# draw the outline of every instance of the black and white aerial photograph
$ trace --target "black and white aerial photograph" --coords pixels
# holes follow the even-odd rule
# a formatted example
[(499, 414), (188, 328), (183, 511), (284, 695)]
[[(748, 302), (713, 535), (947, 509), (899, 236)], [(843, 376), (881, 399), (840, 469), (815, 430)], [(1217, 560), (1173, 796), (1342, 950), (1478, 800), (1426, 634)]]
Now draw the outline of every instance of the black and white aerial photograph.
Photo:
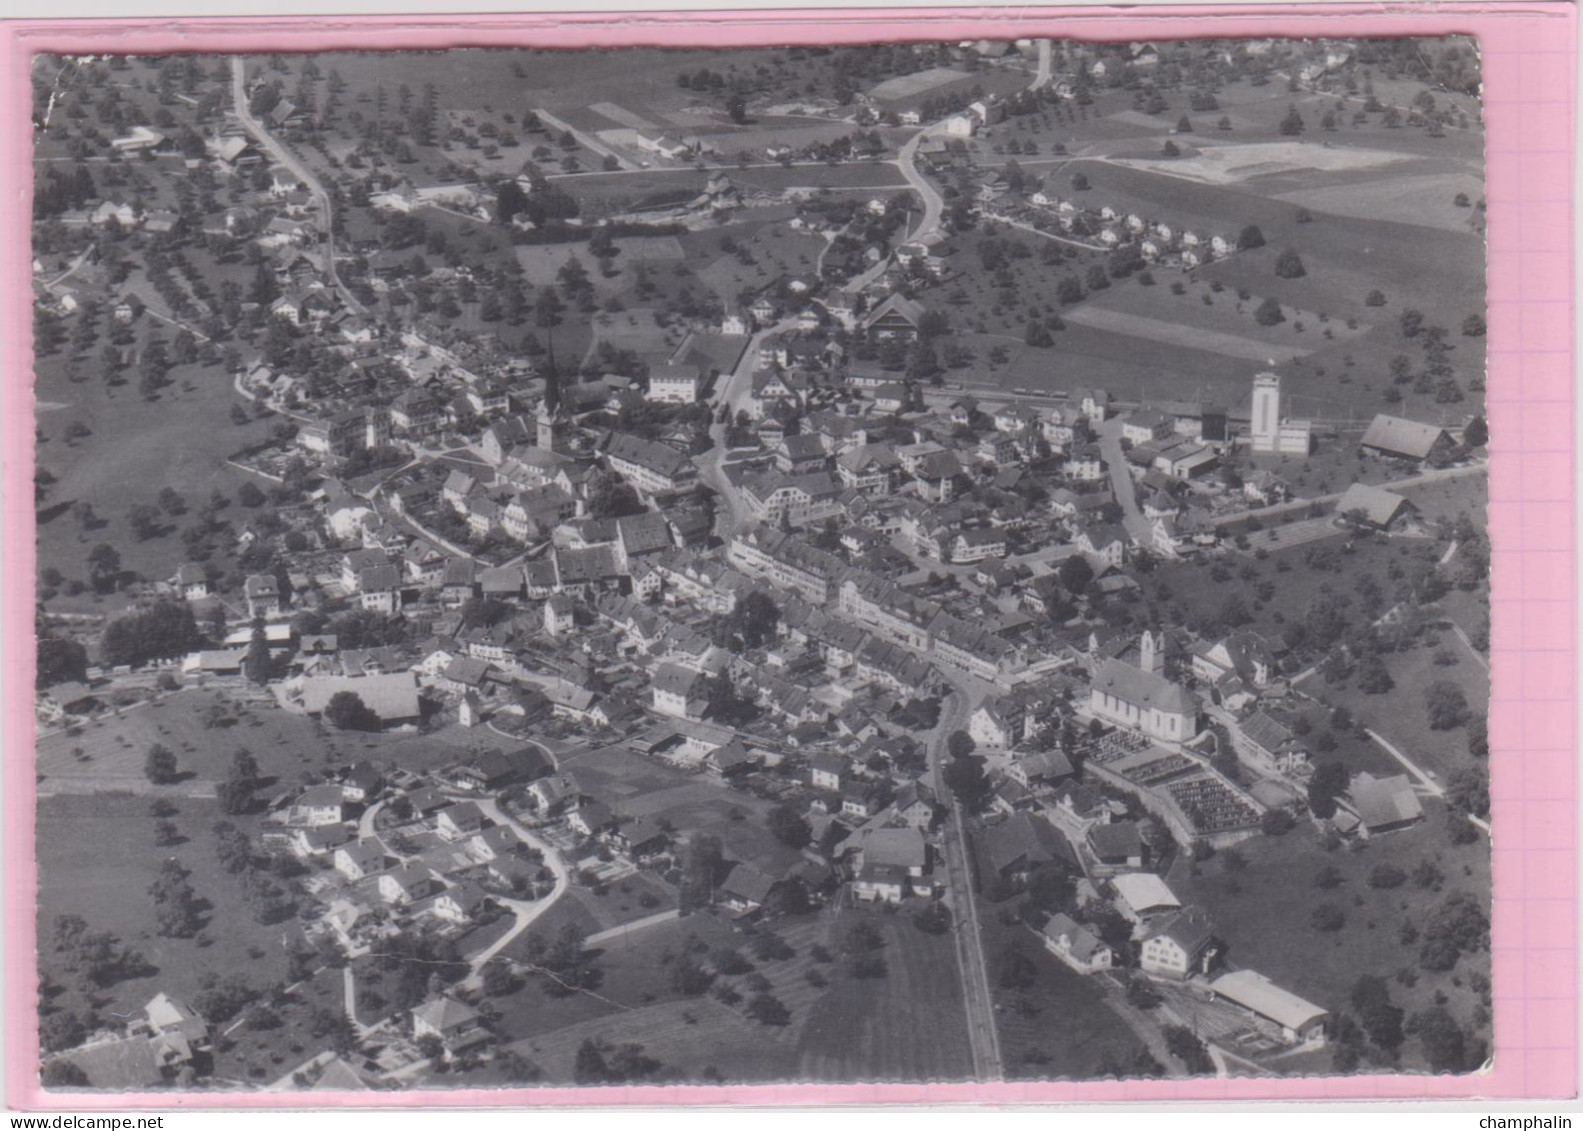
[(35, 348), (37, 1021), (46, 1089), (225, 1095), (673, 1084), (1012, 1082), (1476, 1073), (1491, 1061), (1485, 188), (1479, 45), (1471, 38), (1089, 42), (1037, 39), (736, 48), (33, 56), (32, 298)]

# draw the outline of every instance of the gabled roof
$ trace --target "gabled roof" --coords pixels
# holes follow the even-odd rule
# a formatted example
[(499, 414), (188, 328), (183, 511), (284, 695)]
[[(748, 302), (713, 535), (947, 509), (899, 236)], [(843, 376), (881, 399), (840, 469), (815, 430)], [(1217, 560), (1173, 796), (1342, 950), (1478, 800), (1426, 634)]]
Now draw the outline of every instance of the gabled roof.
[(1381, 413), (1375, 417), (1361, 440), (1362, 446), (1416, 459), (1424, 459), (1446, 435), (1444, 428)]
[(1149, 872), (1135, 872), (1115, 876), (1111, 882), (1117, 893), (1134, 912), (1141, 913), (1153, 909), (1180, 908), (1180, 902), (1164, 881), (1156, 874)]
[(1401, 496), (1378, 487), (1361, 483), (1354, 483), (1348, 487), (1336, 505), (1336, 514), (1344, 517), (1354, 511), (1361, 511), (1372, 526), (1386, 527), (1404, 508), (1409, 508), (1413, 505)]
[(1416, 820), (1423, 816), (1422, 806), (1407, 775), (1401, 774), (1378, 779), (1364, 771), (1353, 778), (1346, 798), (1366, 828), (1381, 828)]
[(1045, 925), (1042, 933), (1048, 939), (1055, 941), (1065, 936), (1068, 941), (1068, 951), (1074, 958), (1087, 963), (1095, 954), (1108, 949), (1099, 937), (1086, 927), (1063, 913), (1055, 913)]
[(1166, 937), (1172, 940), (1189, 956), (1195, 955), (1209, 945), (1214, 936), (1214, 925), (1203, 911), (1195, 907), (1188, 907), (1152, 926), (1144, 936), (1144, 941), (1160, 937)]
[(1106, 662), (1099, 670), (1092, 683), (1093, 688), (1142, 709), (1153, 708), (1178, 714), (1195, 714), (1200, 706), (1197, 697), (1186, 689), (1159, 675), (1147, 672), (1115, 659)]
[(478, 1016), (477, 1012), (470, 1007), (449, 997), (439, 997), (425, 1002), (413, 1009), (412, 1014), (415, 1021), (423, 1021), (437, 1031), (444, 1033), (474, 1022)]
[(1328, 1011), (1283, 989), (1258, 972), (1250, 969), (1243, 969), (1221, 975), (1210, 984), (1210, 988), (1215, 994), (1271, 1020), (1284, 1027), (1296, 1031), (1315, 1020), (1328, 1016)]
[(1088, 830), (1087, 837), (1096, 856), (1103, 860), (1114, 860), (1142, 855), (1143, 846), (1137, 825), (1129, 821), (1095, 824)]
[(898, 293), (889, 296), (871, 311), (865, 318), (862, 324), (865, 331), (871, 328), (880, 321), (890, 315), (895, 315), (916, 328), (926, 309), (919, 303)]

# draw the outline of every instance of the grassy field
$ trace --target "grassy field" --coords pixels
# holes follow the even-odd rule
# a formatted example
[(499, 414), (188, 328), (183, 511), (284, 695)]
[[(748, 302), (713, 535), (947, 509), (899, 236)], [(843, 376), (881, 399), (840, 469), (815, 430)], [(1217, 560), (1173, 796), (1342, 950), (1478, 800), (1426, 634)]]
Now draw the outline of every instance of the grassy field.
[[(175, 753), (180, 771), (189, 776), (180, 789), (225, 778), (234, 750), (244, 746), (253, 753), (266, 777), (286, 782), (296, 781), (303, 773), (367, 755), (360, 748), (359, 739), (317, 726), (306, 718), (268, 707), (238, 710), (234, 699), (213, 691), (187, 690), (126, 714), (88, 724), (79, 734), (56, 733), (39, 740), (36, 765), (46, 788), (75, 779), (94, 782), (105, 788), (137, 788), (147, 785), (143, 765), (149, 745), (160, 742)], [(234, 723), (219, 729), (205, 728), (200, 713), (217, 704), (225, 705)]]
[[(215, 857), (211, 826), (223, 816), (215, 802), (182, 798), (172, 819), (184, 840), (171, 847), (155, 848), (148, 797), (121, 795), (45, 797), (38, 804), (36, 845), (39, 887), (38, 918), (43, 967), (71, 987), (75, 980), (63, 974), (47, 949), (53, 922), (58, 915), (79, 914), (93, 930), (109, 930), (147, 959), (155, 972), (109, 986), (105, 1011), (125, 1016), (139, 1009), (160, 990), (188, 1000), (197, 993), (205, 975), (239, 973), (260, 990), (286, 975), (286, 956), (280, 940), (299, 933), (292, 922), (263, 929), (256, 924), (235, 877), (222, 872)], [(155, 905), (146, 892), (166, 858), (174, 858), (190, 871), (189, 882), (205, 906), (201, 933), (193, 939), (162, 938), (157, 933)], [(55, 1003), (74, 1010), (82, 1004), (75, 988), (68, 988)]]
[(896, 1081), (948, 1081), (969, 1078), (972, 1070), (954, 941), (950, 935), (936, 936), (920, 932), (906, 915), (859, 909), (841, 913), (836, 931), (845, 931), (861, 918), (875, 924), (884, 936), (885, 977), (855, 980), (842, 963), (828, 971), (832, 985), (814, 1007), (799, 1041), (798, 1078), (811, 1082)]
[[(1433, 556), (1434, 544), (1424, 539), (1370, 539), (1354, 542), (1350, 554), (1344, 550), (1344, 541), (1338, 537), (1270, 553), (1264, 560), (1244, 556), (1224, 563), (1234, 571), (1236, 590), (1251, 617), (1246, 629), (1277, 637), (1289, 620), (1299, 619), (1313, 598), (1330, 591), (1344, 607), (1344, 614), (1351, 623), (1361, 623), (1365, 615), (1347, 595), (1361, 576), (1372, 575), (1388, 598), (1394, 585), (1386, 573), (1393, 560), (1408, 568), (1420, 556)], [(1208, 564), (1174, 563), (1158, 567), (1144, 582), (1144, 592), (1151, 605), (1159, 605), (1164, 622), (1192, 625), (1208, 618), (1217, 618), (1231, 590), (1208, 579)], [(1338, 570), (1320, 570), (1304, 564), (1310, 552), (1335, 550)], [(1268, 584), (1268, 600), (1259, 598), (1259, 586)], [(1258, 547), (1260, 534), (1251, 535), (1251, 545)]]
[[(1226, 959), (1236, 967), (1256, 969), (1293, 993), (1332, 1010), (1345, 1010), (1351, 986), (1362, 973), (1391, 977), (1399, 970), (1417, 967), (1417, 946), (1402, 943), (1398, 931), (1405, 922), (1421, 927), (1428, 913), (1453, 891), (1489, 891), (1489, 843), (1482, 838), (1467, 846), (1451, 846), (1436, 812), (1423, 824), (1365, 843), (1361, 848), (1324, 851), (1311, 827), (1304, 825), (1281, 838), (1258, 838), (1237, 847), (1248, 863), (1242, 871), (1227, 870), (1223, 856), (1196, 866), (1183, 857), (1166, 877), (1181, 901), (1203, 907), (1217, 925), (1217, 934), (1227, 946)], [(1466, 981), (1473, 971), (1488, 973), (1489, 955), (1465, 955), (1452, 972), (1421, 973), (1413, 987), (1391, 981), (1391, 998), (1410, 1013), (1431, 1006), (1437, 993), (1446, 994), (1448, 1010), (1465, 1025), (1477, 1002)], [(1393, 890), (1371, 889), (1366, 878), (1377, 863), (1388, 862), (1410, 872), (1422, 859), (1431, 859), (1445, 878), (1440, 892), (1409, 883)], [(1315, 931), (1308, 922), (1314, 907), (1324, 902), (1342, 909), (1346, 922), (1339, 931)], [(1335, 867), (1343, 881), (1326, 892), (1310, 881), (1325, 866)], [(1404, 1068), (1415, 1069), (1416, 1042), (1408, 1040)]]
[[(984, 903), (979, 916), (997, 1009), (996, 1020), (1007, 1077), (1019, 1079), (1092, 1079), (1101, 1069), (1102, 1059), (1125, 1065), (1131, 1063), (1144, 1046), (1106, 1000), (1100, 983), (1073, 972), (1044, 950), (1040, 939), (1021, 923), (1010, 924), (1000, 921), (1000, 908)], [(1007, 989), (998, 980), (1005, 956), (1014, 948), (1030, 958), (1038, 974), (1030, 986)]]
[[(1382, 657), (1395, 687), (1385, 695), (1367, 696), (1350, 683), (1344, 687), (1328, 687), (1317, 677), (1305, 682), (1304, 689), (1348, 708), (1357, 717), (1406, 754), (1415, 763), (1437, 775), (1442, 782), (1474, 760), (1468, 755), (1465, 729), (1431, 730), (1424, 704), (1426, 690), (1434, 681), (1449, 681), (1461, 689), (1472, 712), (1487, 712), (1490, 695), (1489, 670), (1454, 634), (1429, 631), (1423, 646)], [(1455, 662), (1444, 666), (1435, 662), (1434, 657), (1442, 653)]]
[[(129, 531), (126, 514), (136, 504), (155, 504), (160, 489), (173, 486), (195, 511), (216, 490), (231, 500), (243, 482), (259, 480), (224, 464), (227, 457), (268, 435), (268, 422), (254, 421), (239, 427), (229, 417), (237, 402), (229, 375), (221, 367), (179, 366), (171, 373), (174, 381), (150, 401), (137, 393), (135, 371), (127, 384), (112, 388), (104, 382), (97, 353), (71, 364), (64, 353), (36, 360), (36, 398), (54, 407), (39, 414), (40, 443), (36, 462), (56, 476), (37, 528), (39, 568), (54, 566), (68, 579), (85, 579), (84, 558), (93, 545), (107, 541), (119, 550), (123, 568), (153, 580), (169, 577), (186, 556), (175, 530), (184, 519), (165, 518), (162, 534), (140, 543)], [(104, 611), (118, 606), (114, 596), (98, 601), (86, 593), (75, 599), (63, 595), (50, 606), (65, 611)], [(85, 531), (68, 509), (77, 502), (89, 503), (105, 527)], [(245, 510), (233, 503), (221, 516), (235, 523), (245, 522)], [(68, 442), (66, 430), (77, 422), (89, 428), (89, 436)], [(175, 331), (161, 322), (160, 333), (169, 344)], [(82, 381), (71, 381), (68, 370), (73, 364)]]
[[(141, 789), (147, 785), (143, 764), (150, 744), (162, 743), (176, 754), (179, 770), (188, 777), (172, 789), (181, 792), (225, 778), (234, 750), (244, 746), (254, 754), (266, 778), (291, 785), (305, 774), (365, 759), (424, 773), (455, 763), (481, 747), (507, 745), (509, 740), (452, 726), (420, 735), (343, 732), (273, 707), (249, 707), (222, 691), (189, 689), (116, 717), (87, 724), (78, 734), (54, 733), (39, 740), (36, 763), (45, 791), (59, 783), (63, 792), (82, 782), (108, 789)], [(205, 726), (200, 715), (215, 704), (226, 705), (231, 722), (212, 730)]]

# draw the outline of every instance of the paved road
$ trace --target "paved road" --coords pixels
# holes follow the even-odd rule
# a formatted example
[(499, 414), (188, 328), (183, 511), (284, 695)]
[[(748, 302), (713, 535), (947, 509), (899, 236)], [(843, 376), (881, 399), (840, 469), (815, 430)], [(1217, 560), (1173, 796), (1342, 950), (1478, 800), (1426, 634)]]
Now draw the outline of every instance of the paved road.
[(343, 300), (354, 310), (366, 315), (367, 309), (338, 278), (335, 254), (332, 201), (328, 191), (312, 170), (275, 137), (250, 113), (246, 93), (245, 56), (232, 56), (233, 111), (237, 119), (261, 146), (302, 181), (315, 201), (323, 232), (323, 269), (326, 281), (340, 293)]
[(952, 679), (952, 691), (942, 705), (941, 717), (929, 741), (931, 774), (937, 796), (950, 808), (943, 842), (950, 902), (956, 921), (954, 929), (975, 1078), (981, 1082), (1001, 1081), (1004, 1075), (994, 1009), (967, 852), (967, 840), (961, 807), (954, 802), (944, 783), (944, 765), (949, 756), (946, 748), (950, 733), (964, 728), (976, 701), (964, 682), (961, 688)]
[[(710, 425), (714, 446), (695, 461), (701, 481), (715, 491), (720, 501), (716, 508), (715, 535), (725, 542), (748, 521), (748, 514), (738, 492), (725, 475), (722, 467), (728, 450), (726, 443), (727, 424), (717, 422)], [(731, 420), (747, 406), (752, 394), (752, 379), (757, 367), (759, 349), (766, 338), (790, 330), (796, 323), (791, 319), (785, 319), (752, 335), (733, 370), (717, 380), (712, 407), (717, 416), (721, 408), (728, 409)]]
[(1042, 39), (1037, 41), (1038, 49), (1038, 61), (1035, 77), (1030, 86), (1030, 90), (1037, 90), (1049, 85), (1052, 77), (1053, 49), (1051, 40)]
[(1152, 545), (1153, 535), (1152, 526), (1142, 512), (1137, 499), (1137, 492), (1121, 442), (1122, 418), (1116, 417), (1102, 423), (1096, 429), (1102, 456), (1107, 464), (1116, 501), (1122, 508), (1126, 530), (1141, 546)]
[[(938, 230), (943, 213), (943, 197), (931, 181), (917, 169), (916, 154), (919, 146), (926, 137), (944, 130), (944, 122), (939, 122), (921, 128), (900, 148), (896, 164), (910, 188), (918, 194), (923, 201), (924, 209), (918, 224), (908, 236), (909, 241), (924, 239)], [(881, 276), (889, 265), (889, 258), (884, 258), (862, 273), (847, 281), (842, 289), (849, 293), (856, 293)]]
[(663, 923), (673, 921), (680, 917), (680, 912), (677, 908), (658, 913), (590, 935), (585, 940), (585, 946), (593, 946), (645, 930)]
[(570, 869), (557, 851), (527, 827), (504, 811), (493, 798), (476, 799), (477, 806), (496, 823), (510, 827), (526, 843), (540, 852), (555, 878), (553, 890), (541, 899), (529, 901), (509, 900), (497, 897), (497, 901), (511, 910), (517, 920), (509, 931), (470, 961), (471, 972), (463, 983), (464, 988), (473, 988), (482, 984), (482, 968), (525, 931), (567, 892), (570, 881)]

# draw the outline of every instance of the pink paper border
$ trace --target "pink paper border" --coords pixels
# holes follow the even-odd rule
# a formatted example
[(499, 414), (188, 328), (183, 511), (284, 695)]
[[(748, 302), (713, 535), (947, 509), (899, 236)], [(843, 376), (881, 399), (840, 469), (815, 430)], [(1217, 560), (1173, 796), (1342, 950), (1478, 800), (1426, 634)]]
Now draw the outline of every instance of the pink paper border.
[[(9, 1103), (33, 1110), (688, 1104), (743, 1105), (1488, 1098), (1558, 1098), (1577, 1094), (1576, 966), (1575, 592), (1573, 419), (1572, 162), (1576, 13), (1568, 2), (1393, 9), (1359, 5), (1152, 9), (907, 9), (486, 16), (18, 22), (0, 26), (6, 64), (0, 139), (7, 230), (0, 275), (7, 380), (0, 385), (5, 441), (3, 578), (6, 788), (5, 868), (7, 1093)], [(1096, 40), (1250, 36), (1425, 35), (1477, 35), (1484, 57), (1488, 135), (1490, 421), (1494, 597), (1491, 718), (1495, 896), (1493, 923), (1495, 1057), (1492, 1071), (1470, 1078), (1362, 1077), (973, 1085), (814, 1085), (530, 1090), (325, 1095), (61, 1095), (42, 1092), (36, 1078), (32, 767), (18, 752), (32, 749), (30, 600), (34, 567), (29, 468), (32, 463), (28, 230), (30, 154), (28, 58), (32, 53), (295, 51), (505, 45), (553, 47), (734, 45), (1060, 36)]]

